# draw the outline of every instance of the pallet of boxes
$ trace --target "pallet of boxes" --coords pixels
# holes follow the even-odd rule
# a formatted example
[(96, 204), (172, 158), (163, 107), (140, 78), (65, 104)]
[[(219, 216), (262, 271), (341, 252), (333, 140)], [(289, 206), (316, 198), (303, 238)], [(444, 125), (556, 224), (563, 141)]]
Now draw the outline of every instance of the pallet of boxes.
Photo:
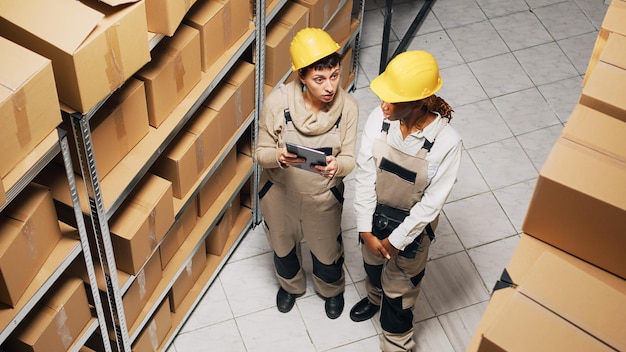
[(603, 351), (626, 350), (626, 261), (623, 253), (626, 248), (626, 100), (623, 93), (626, 89), (626, 1), (613, 0), (607, 11), (588, 66), (579, 100), (541, 170), (538, 177), (522, 228), (523, 234), (509, 263), (495, 287), (486, 310), (466, 351)]

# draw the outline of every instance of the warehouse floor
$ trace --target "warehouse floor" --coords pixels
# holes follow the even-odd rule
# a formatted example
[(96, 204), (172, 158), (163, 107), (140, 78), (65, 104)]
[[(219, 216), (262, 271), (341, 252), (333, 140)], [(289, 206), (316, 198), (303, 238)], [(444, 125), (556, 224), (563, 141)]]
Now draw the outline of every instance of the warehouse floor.
[[(487, 304), (491, 289), (514, 251), (538, 172), (579, 97), (582, 79), (607, 7), (603, 0), (442, 0), (435, 3), (408, 49), (430, 50), (439, 62), (444, 85), (439, 94), (455, 108), (452, 124), (464, 139), (464, 151), (458, 180), (444, 209), (415, 311), (415, 338), (419, 351), (464, 351)], [(273, 270), (272, 253), (260, 226), (247, 234), (176, 338), (169, 352), (206, 351), (378, 351), (378, 335), (381, 330), (377, 318), (356, 324), (349, 319), (349, 310), (364, 294), (364, 275), (352, 206), (354, 179), (350, 176), (346, 178), (347, 191), (343, 224), (346, 253), (346, 309), (337, 320), (329, 320), (324, 313), (324, 302), (313, 292), (310, 277), (308, 291), (288, 314), (279, 313), (274, 304), (278, 286)], [(378, 73), (384, 16), (384, 0), (366, 1), (359, 74), (355, 96), (360, 104), (361, 126), (371, 109), (380, 103), (367, 86)], [(399, 41), (395, 33), (404, 33), (421, 5), (421, 1), (395, 1), (390, 51), (394, 50)], [(306, 255), (305, 270), (310, 273), (311, 259)]]

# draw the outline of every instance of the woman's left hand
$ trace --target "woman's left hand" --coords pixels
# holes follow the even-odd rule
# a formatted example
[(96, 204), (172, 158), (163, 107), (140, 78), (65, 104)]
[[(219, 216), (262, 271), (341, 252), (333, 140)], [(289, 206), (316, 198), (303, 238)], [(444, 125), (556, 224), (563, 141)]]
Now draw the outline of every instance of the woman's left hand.
[(333, 156), (327, 156), (326, 159), (326, 166), (317, 165), (313, 166), (312, 167), (323, 177), (328, 179), (332, 179), (335, 175), (338, 170), (338, 164), (336, 158)]

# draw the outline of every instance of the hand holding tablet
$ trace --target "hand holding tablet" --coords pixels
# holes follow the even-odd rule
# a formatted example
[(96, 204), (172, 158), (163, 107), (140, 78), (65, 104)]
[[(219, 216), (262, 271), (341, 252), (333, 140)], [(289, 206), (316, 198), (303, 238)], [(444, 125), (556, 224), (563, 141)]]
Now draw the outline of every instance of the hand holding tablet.
[(286, 144), (286, 148), (288, 152), (298, 155), (299, 158), (305, 159), (305, 163), (293, 166), (305, 170), (313, 172), (318, 172), (310, 166), (317, 165), (326, 166), (326, 157), (325, 153), (315, 149), (293, 143), (287, 142)]

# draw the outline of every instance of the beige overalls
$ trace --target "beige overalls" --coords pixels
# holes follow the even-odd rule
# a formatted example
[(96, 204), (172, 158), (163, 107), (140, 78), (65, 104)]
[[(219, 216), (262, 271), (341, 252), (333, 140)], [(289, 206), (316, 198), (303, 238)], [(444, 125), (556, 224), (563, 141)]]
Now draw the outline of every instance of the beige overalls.
[[(313, 280), (316, 292), (327, 298), (333, 297), (343, 292), (345, 288), (345, 278), (342, 266), (344, 261), (341, 231), (341, 218), (343, 206), (343, 177), (335, 177), (329, 180), (316, 173), (293, 167), (263, 170), (260, 182), (261, 188), (259, 192), (260, 206), (264, 219), (265, 232), (274, 252), (274, 260), (276, 272), (280, 284), (288, 293), (299, 294), (305, 292), (306, 286), (305, 275), (301, 265), (302, 258), (300, 242), (304, 238), (311, 252), (313, 261)], [(283, 146), (286, 141), (322, 150), (328, 155), (339, 155), (341, 144), (339, 128), (341, 116), (337, 116), (337, 121), (328, 132), (315, 136), (304, 135), (295, 128), (287, 109), (285, 109), (285, 125), (279, 147)]]
[[(362, 245), (362, 253), (366, 272), (369, 280), (366, 280), (369, 301), (373, 304), (381, 306), (380, 318), (383, 335), (380, 348), (384, 351), (410, 351), (416, 346), (413, 340), (413, 318), (412, 309), (419, 294), (428, 254), (429, 246), (434, 237), (435, 220), (409, 245), (395, 257), (389, 260), (374, 256)], [(388, 145), (386, 141), (389, 123), (384, 121), (381, 134), (373, 143), (373, 156), (377, 169), (376, 185), (377, 205), (373, 219), (372, 233), (382, 240), (389, 236), (393, 230), (401, 224), (413, 206), (420, 201), (428, 183), (427, 175), (428, 163), (426, 156), (435, 142), (426, 140), (423, 146), (416, 155), (409, 155)], [(447, 125), (445, 122), (437, 134)]]

